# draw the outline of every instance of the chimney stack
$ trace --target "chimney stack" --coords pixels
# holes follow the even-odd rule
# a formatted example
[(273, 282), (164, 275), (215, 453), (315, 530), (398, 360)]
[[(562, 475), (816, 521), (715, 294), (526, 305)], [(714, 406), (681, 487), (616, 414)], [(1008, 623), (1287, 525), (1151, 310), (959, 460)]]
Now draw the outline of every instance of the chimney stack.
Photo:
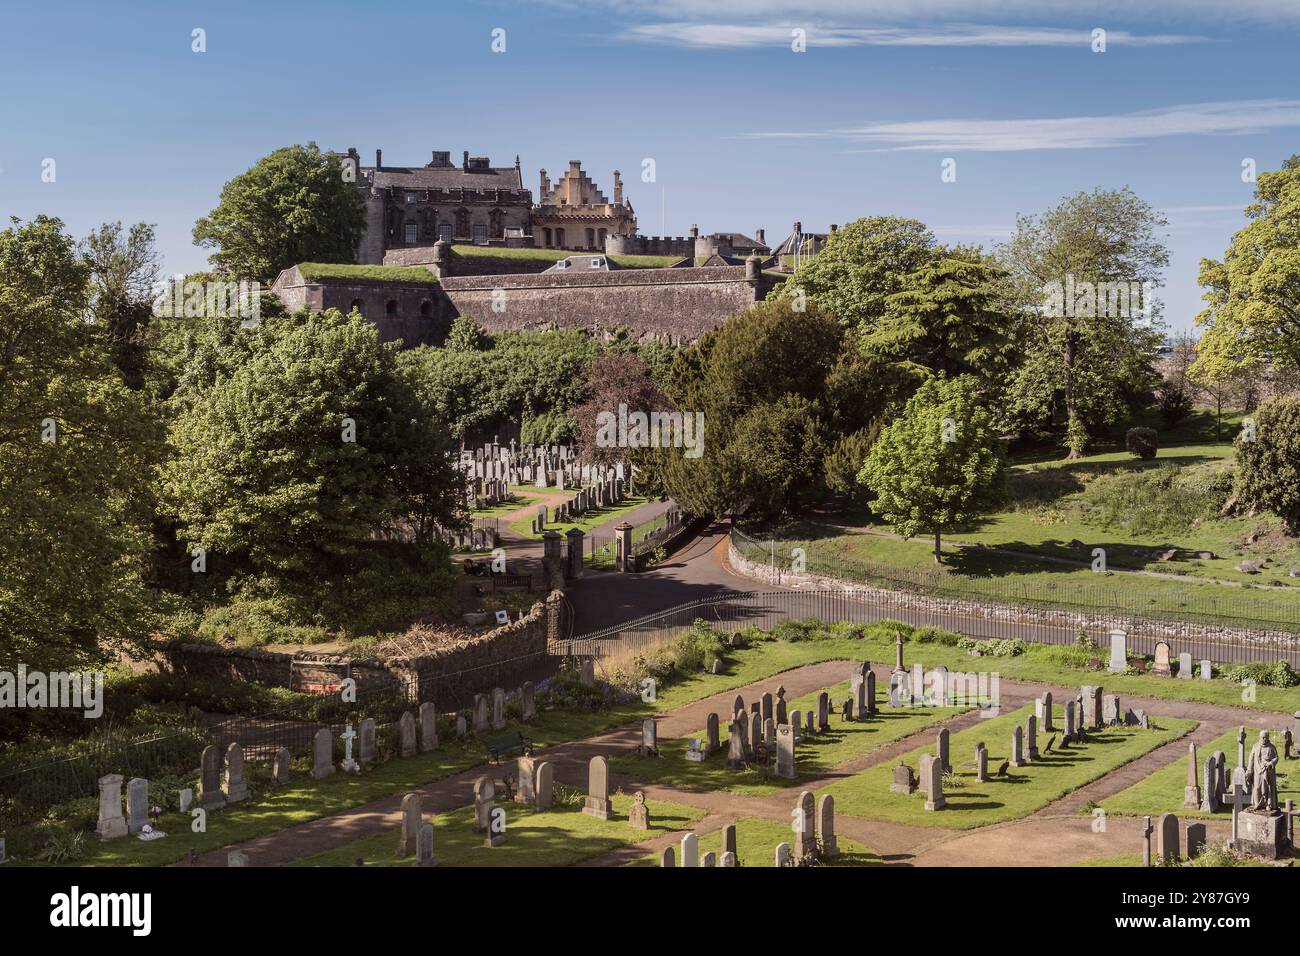
[(690, 237), (694, 239), (698, 238), (699, 234), (699, 229), (697, 224), (692, 224), (690, 228)]
[(382, 168), (382, 149), (377, 148), (376, 153), (375, 166), (377, 170)]
[(469, 164), (469, 155), (468, 150), (464, 150), (463, 155), (463, 170), (468, 172)]
[(766, 245), (765, 240), (765, 230), (762, 228), (757, 228), (755, 234), (756, 242), (761, 245)]
[(546, 169), (540, 169), (540, 192), (538, 198), (538, 202), (543, 202), (550, 189), (550, 184)]
[(614, 170), (613, 174), (614, 190), (614, 205), (622, 205), (623, 201), (623, 193), (619, 170)]

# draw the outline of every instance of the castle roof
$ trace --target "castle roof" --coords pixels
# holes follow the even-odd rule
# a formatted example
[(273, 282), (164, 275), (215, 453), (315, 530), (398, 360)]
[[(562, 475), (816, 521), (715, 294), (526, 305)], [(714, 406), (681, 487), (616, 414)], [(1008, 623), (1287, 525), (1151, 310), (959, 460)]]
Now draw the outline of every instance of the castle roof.
[(524, 190), (521, 173), (517, 167), (471, 167), (467, 169), (456, 165), (413, 167), (396, 167), (386, 165), (379, 169), (372, 167), (361, 167), (362, 174), (375, 188), (420, 189), (493, 189)]

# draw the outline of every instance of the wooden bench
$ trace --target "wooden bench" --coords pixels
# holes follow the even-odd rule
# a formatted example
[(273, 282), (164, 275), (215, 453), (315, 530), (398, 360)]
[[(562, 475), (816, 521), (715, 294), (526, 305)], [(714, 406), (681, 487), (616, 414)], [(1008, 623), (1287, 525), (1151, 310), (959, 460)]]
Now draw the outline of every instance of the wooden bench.
[(518, 730), (486, 737), (484, 741), (489, 757), (498, 765), (504, 757), (517, 753), (522, 756), (530, 756), (534, 748), (531, 739), (525, 738)]

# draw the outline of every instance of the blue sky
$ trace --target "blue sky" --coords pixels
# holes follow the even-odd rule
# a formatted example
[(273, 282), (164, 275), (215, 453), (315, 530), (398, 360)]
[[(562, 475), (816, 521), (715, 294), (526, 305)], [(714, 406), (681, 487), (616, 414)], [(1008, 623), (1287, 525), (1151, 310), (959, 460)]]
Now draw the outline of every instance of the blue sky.
[[(644, 234), (766, 229), (769, 242), (782, 238), (797, 218), (812, 232), (868, 214), (914, 215), (948, 241), (992, 243), (1007, 236), (1017, 213), (1036, 213), (1081, 188), (1129, 186), (1168, 215), (1172, 259), (1163, 296), (1170, 326), (1187, 329), (1200, 304), (1195, 278), (1200, 257), (1221, 255), (1252, 192), (1240, 175), (1244, 157), (1266, 171), (1300, 148), (1300, 82), (1295, 77), (1300, 1), (1242, 0), (1221, 14), (1210, 0), (1039, 0), (700, 0), (531, 2), (249, 3), (70, 3), (53, 0), (0, 12), (0, 214), (28, 218), (40, 212), (61, 216), (78, 236), (104, 220), (156, 222), (168, 272), (200, 268), (207, 256), (189, 240), (193, 221), (213, 207), (223, 183), (277, 146), (313, 140), (325, 148), (358, 147), (368, 163), (378, 145), (392, 164), (423, 164), (433, 148), (484, 155), (505, 166), (521, 155), (526, 185), (535, 190), (539, 167), (556, 175), (577, 158), (608, 194), (612, 169), (620, 168)], [(1092, 29), (1107, 30), (1106, 53), (1090, 50)], [(957, 182), (940, 181), (944, 158), (956, 159)], [(642, 160), (655, 159), (657, 182), (641, 182)], [(791, 30), (806, 31), (807, 52), (791, 51)], [(193, 29), (206, 31), (207, 52), (191, 52)], [(45, 158), (57, 161), (56, 182), (40, 181)], [(506, 52), (490, 50), (495, 28), (505, 29)]]

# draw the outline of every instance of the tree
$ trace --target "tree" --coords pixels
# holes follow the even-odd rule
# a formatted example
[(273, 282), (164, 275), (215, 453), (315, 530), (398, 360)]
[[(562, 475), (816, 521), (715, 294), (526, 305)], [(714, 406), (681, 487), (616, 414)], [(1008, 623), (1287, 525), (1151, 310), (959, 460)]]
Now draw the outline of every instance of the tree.
[(1235, 441), (1238, 470), (1237, 494), (1243, 501), (1272, 512), (1280, 517), (1291, 534), (1300, 533), (1300, 397), (1288, 396), (1270, 401), (1261, 406), (1254, 418), (1254, 430), (1244, 429)]
[(618, 416), (620, 405), (635, 413), (673, 412), (677, 409), (652, 380), (649, 365), (634, 353), (618, 351), (598, 355), (592, 363), (587, 382), (588, 398), (572, 412), (576, 427), (576, 439), (580, 456), (584, 462), (600, 464), (639, 458), (634, 449), (615, 446), (602, 445), (600, 423), (602, 412)]
[(41, 216), (0, 231), (0, 669), (12, 671), (20, 661), (37, 670), (72, 670), (142, 648), (155, 622), (155, 603), (143, 581), (150, 557), (151, 473), (161, 453), (160, 434), (141, 394), (127, 389), (111, 363), (102, 336), (83, 320), (89, 298), (88, 269), (59, 220)]
[(864, 353), (882, 360), (900, 363), (905, 369), (925, 375), (975, 373), (991, 383), (1004, 381), (1010, 368), (1013, 317), (1003, 303), (1002, 272), (993, 262), (940, 256), (902, 277), (898, 290), (886, 297), (884, 310), (876, 324), (863, 333), (861, 343)]
[(1272, 364), (1282, 368), (1300, 368), (1300, 156), (1292, 155), (1279, 171), (1260, 173), (1255, 188), (1255, 201), (1244, 209), (1250, 223), (1235, 233), (1222, 260), (1202, 259), (1199, 280), (1207, 306), (1196, 318), (1204, 329), (1192, 375), (1201, 381), (1223, 381), (1232, 377), (1232, 368), (1252, 364)]
[(1015, 236), (999, 249), (999, 259), (1008, 273), (1010, 293), (1031, 317), (1035, 332), (1025, 340), (1026, 354), (1010, 390), (1012, 410), (1028, 419), (1046, 419), (1059, 396), (1065, 412), (1068, 458), (1080, 457), (1088, 445), (1090, 433), (1115, 422), (1127, 408), (1148, 398), (1155, 381), (1150, 359), (1160, 342), (1158, 305), (1150, 296), (1168, 262), (1168, 251), (1156, 233), (1167, 221), (1128, 188), (1078, 193), (1038, 217), (1019, 216)]
[(225, 184), (217, 207), (196, 222), (192, 236), (197, 245), (217, 249), (209, 258), (215, 269), (236, 278), (271, 282), (281, 270), (303, 262), (345, 263), (354, 261), (355, 249), (365, 230), (364, 203), (355, 184), (344, 178), (344, 165), (337, 156), (321, 153), (315, 143), (280, 148), (263, 158), (251, 168)]
[(773, 291), (771, 298), (794, 298), (800, 293), (835, 317), (847, 328), (870, 332), (884, 314), (888, 297), (902, 288), (903, 277), (915, 271), (932, 258), (935, 244), (933, 234), (918, 220), (887, 216), (861, 218), (830, 235), (821, 251), (815, 256), (805, 260), (798, 271)]
[[(390, 591), (427, 599), (430, 581), (444, 562), (445, 550), (434, 537), (438, 528), (456, 527), (463, 519), (460, 479), (450, 460), (450, 434), (403, 374), (392, 346), (379, 346), (376, 327), (356, 314), (345, 317), (333, 310), (242, 331), (251, 343), (247, 359), (216, 379), (199, 398), (181, 409), (170, 431), (175, 453), (162, 474), (167, 499), (179, 523), (182, 541), (207, 553), (210, 572), (229, 581), (231, 591), (284, 596), (299, 621), (327, 626), (353, 623)], [(409, 542), (411, 548), (396, 554), (382, 542), (393, 538)]]
[(942, 564), (941, 537), (944, 530), (967, 523), (994, 504), (1002, 488), (1003, 456), (990, 414), (984, 409), (973, 378), (964, 376), (955, 379), (935, 378), (926, 381), (908, 401), (901, 416), (884, 428), (867, 458), (858, 479), (877, 496), (872, 508), (907, 539), (922, 533), (934, 536), (934, 563)]
[(89, 316), (104, 338), (113, 362), (130, 388), (141, 388), (144, 383), (147, 355), (144, 336), (150, 319), (160, 267), (159, 257), (155, 247), (155, 229), (151, 224), (137, 223), (124, 234), (121, 222), (102, 224), (81, 243), (81, 253), (88, 267), (90, 283)]
[(1162, 363), (1161, 380), (1156, 393), (1159, 410), (1166, 427), (1172, 428), (1190, 415), (1194, 407), (1197, 390), (1197, 386), (1187, 373), (1196, 356), (1196, 341), (1190, 336), (1184, 334), (1173, 338), (1168, 359)]

